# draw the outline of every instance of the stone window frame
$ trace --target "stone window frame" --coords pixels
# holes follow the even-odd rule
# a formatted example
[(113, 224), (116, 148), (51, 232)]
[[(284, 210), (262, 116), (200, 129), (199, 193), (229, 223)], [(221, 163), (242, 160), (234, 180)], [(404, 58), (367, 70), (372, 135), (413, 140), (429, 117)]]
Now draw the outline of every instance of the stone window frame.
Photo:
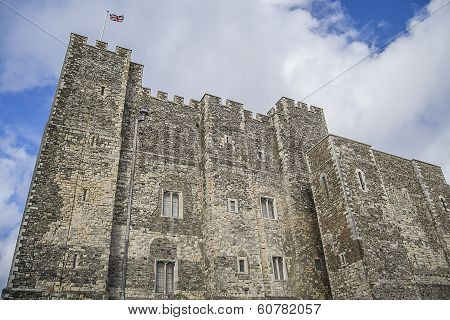
[[(264, 219), (273, 220), (278, 220), (279, 218), (277, 208), (277, 203), (275, 198), (270, 196), (264, 195), (260, 195), (259, 200), (261, 217)], [(273, 204), (273, 211), (274, 217), (273, 219), (269, 217), (269, 215), (266, 217), (264, 217), (262, 201), (263, 198), (267, 199), (271, 199)]]
[[(178, 261), (175, 259), (161, 259), (155, 258), (154, 263), (154, 276), (155, 274), (153, 292), (158, 295), (164, 295), (169, 296), (174, 295), (177, 289), (178, 277)], [(164, 270), (164, 292), (157, 292), (157, 266), (158, 262), (163, 262), (165, 263)], [(167, 270), (166, 268), (168, 263), (173, 263), (174, 265), (173, 280), (173, 293), (168, 293), (166, 292), (167, 288), (166, 284), (167, 274)]]
[[(236, 199), (232, 198), (228, 198), (227, 201), (227, 211), (233, 213), (239, 213), (239, 201)], [(233, 212), (231, 209), (231, 202), (235, 202), (235, 209)]]
[[(236, 261), (237, 263), (237, 274), (249, 274), (248, 257), (238, 256)], [(244, 261), (244, 270), (242, 273), (240, 270), (240, 261)]]
[(439, 196), (440, 204), (442, 208), (445, 212), (448, 212), (449, 210), (446, 200), (442, 195)]
[[(184, 215), (184, 209), (183, 192), (181, 191), (176, 190), (172, 189), (162, 189), (161, 196), (161, 217), (165, 218), (174, 219), (183, 219)], [(170, 192), (171, 194), (171, 204), (173, 204), (172, 198), (173, 194), (174, 193), (178, 193), (179, 197), (178, 212), (178, 217), (168, 216), (164, 215), (164, 193), (166, 192)]]
[(341, 268), (347, 267), (348, 265), (346, 258), (345, 252), (341, 252), (343, 253), (339, 253), (340, 265)]
[(329, 187), (328, 178), (326, 173), (321, 173), (319, 179), (320, 180), (320, 184), (325, 192), (326, 198), (328, 199), (330, 198), (330, 194)]
[(227, 134), (225, 134), (223, 138), (223, 141), (224, 145), (232, 145), (233, 141), (232, 136)]
[(357, 168), (355, 171), (357, 183), (360, 190), (364, 192), (366, 192), (369, 190), (367, 185), (367, 181), (364, 173), (361, 169)]
[[(271, 273), (273, 281), (281, 281), (279, 282), (287, 281), (288, 279), (287, 265), (285, 256), (280, 254), (273, 254), (271, 257), (271, 262), (270, 260), (271, 268)], [(281, 259), (283, 266), (282, 264), (283, 275), (283, 279), (280, 279), (279, 271), (279, 262), (277, 262), (278, 269), (277, 267), (278, 280), (275, 276), (275, 267), (274, 262), (276, 258)]]

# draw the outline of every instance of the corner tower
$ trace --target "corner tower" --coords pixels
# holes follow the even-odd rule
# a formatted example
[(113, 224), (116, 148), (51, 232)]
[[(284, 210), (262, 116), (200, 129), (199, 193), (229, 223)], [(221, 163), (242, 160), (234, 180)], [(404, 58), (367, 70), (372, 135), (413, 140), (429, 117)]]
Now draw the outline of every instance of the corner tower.
[(117, 47), (115, 52), (106, 51), (107, 43), (97, 42), (96, 47), (87, 45), (87, 38), (72, 33), (49, 119), (46, 126), (34, 172), (14, 256), (7, 288), (3, 292), (3, 298), (29, 298), (36, 299), (52, 297), (63, 298), (104, 298), (106, 289), (111, 232), (121, 139), (122, 118), (130, 63), (131, 51)]
[(448, 225), (448, 217), (445, 199), (449, 198), (449, 188), (439, 167), (409, 160), (374, 150), (369, 145), (330, 135), (308, 151), (307, 156), (311, 172), (311, 181), (332, 293), (334, 299), (449, 299), (450, 285), (448, 251), (445, 229)]

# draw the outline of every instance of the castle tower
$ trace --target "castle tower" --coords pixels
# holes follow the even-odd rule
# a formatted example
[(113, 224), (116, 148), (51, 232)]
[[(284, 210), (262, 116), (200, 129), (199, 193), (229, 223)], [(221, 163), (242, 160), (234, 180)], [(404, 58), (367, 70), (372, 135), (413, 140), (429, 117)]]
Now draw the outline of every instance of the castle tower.
[[(449, 279), (448, 243), (439, 228), (448, 223), (448, 214), (443, 206), (439, 204), (439, 196), (449, 198), (449, 189), (439, 168), (434, 166), (408, 160), (371, 149), (369, 145), (330, 135), (307, 152), (311, 173), (311, 180), (333, 298), (338, 299), (448, 299)], [(433, 176), (432, 188), (427, 188), (431, 176)]]
[(294, 292), (293, 296), (323, 298), (329, 296), (327, 290), (329, 285), (325, 265), (320, 234), (318, 229), (316, 212), (315, 211), (310, 182), (310, 175), (305, 156), (307, 150), (328, 134), (328, 130), (322, 109), (301, 103), (295, 103), (292, 99), (281, 98), (276, 105), (274, 112), (274, 124), (280, 161), (280, 169), (283, 182), (283, 189), (284, 199), (287, 205), (285, 214), (287, 219), (285, 223), (285, 232), (287, 236), (286, 246), (289, 248), (292, 259), (291, 273), (295, 274), (295, 279), (292, 285)]
[(109, 252), (121, 140), (122, 114), (123, 113), (131, 51), (117, 47), (116, 52), (106, 51), (106, 43), (97, 42), (97, 48), (86, 45), (87, 38), (72, 34), (50, 116), (46, 126), (26, 205), (7, 288), (3, 291), (6, 298), (38, 298), (57, 297), (61, 298), (82, 297), (99, 299), (105, 297), (108, 272)]
[(203, 145), (205, 197), (203, 232), (206, 253), (209, 259), (208, 274), (208, 291), (214, 298), (245, 297), (274, 298), (324, 298), (329, 296), (325, 269), (320, 267), (324, 261), (309, 184), (309, 176), (303, 152), (303, 144), (308, 145), (328, 133), (321, 109), (308, 110), (304, 105), (294, 105), (293, 100), (283, 98), (268, 115), (257, 114), (255, 118), (241, 104), (229, 101), (223, 106), (220, 98), (205, 94), (201, 102), (202, 111)]

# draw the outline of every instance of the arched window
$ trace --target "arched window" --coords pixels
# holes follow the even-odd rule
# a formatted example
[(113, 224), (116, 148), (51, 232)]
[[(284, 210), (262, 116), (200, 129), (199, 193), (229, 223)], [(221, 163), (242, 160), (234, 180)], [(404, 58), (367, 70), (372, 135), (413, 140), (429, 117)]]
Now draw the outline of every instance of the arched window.
[(360, 189), (364, 191), (367, 191), (367, 187), (364, 174), (360, 169), (356, 169), (357, 179), (359, 183)]
[(329, 189), (327, 179), (325, 174), (321, 174), (320, 179), (327, 198), (329, 198)]

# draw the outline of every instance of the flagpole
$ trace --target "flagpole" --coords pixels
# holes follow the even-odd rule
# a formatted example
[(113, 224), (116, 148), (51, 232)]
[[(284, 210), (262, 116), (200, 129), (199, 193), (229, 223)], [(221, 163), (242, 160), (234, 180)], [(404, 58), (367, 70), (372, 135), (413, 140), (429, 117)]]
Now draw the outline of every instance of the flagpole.
[(106, 25), (107, 19), (109, 14), (109, 10), (108, 12), (107, 10), (104, 23), (101, 35), (100, 41), (104, 40), (103, 39), (103, 37)]

